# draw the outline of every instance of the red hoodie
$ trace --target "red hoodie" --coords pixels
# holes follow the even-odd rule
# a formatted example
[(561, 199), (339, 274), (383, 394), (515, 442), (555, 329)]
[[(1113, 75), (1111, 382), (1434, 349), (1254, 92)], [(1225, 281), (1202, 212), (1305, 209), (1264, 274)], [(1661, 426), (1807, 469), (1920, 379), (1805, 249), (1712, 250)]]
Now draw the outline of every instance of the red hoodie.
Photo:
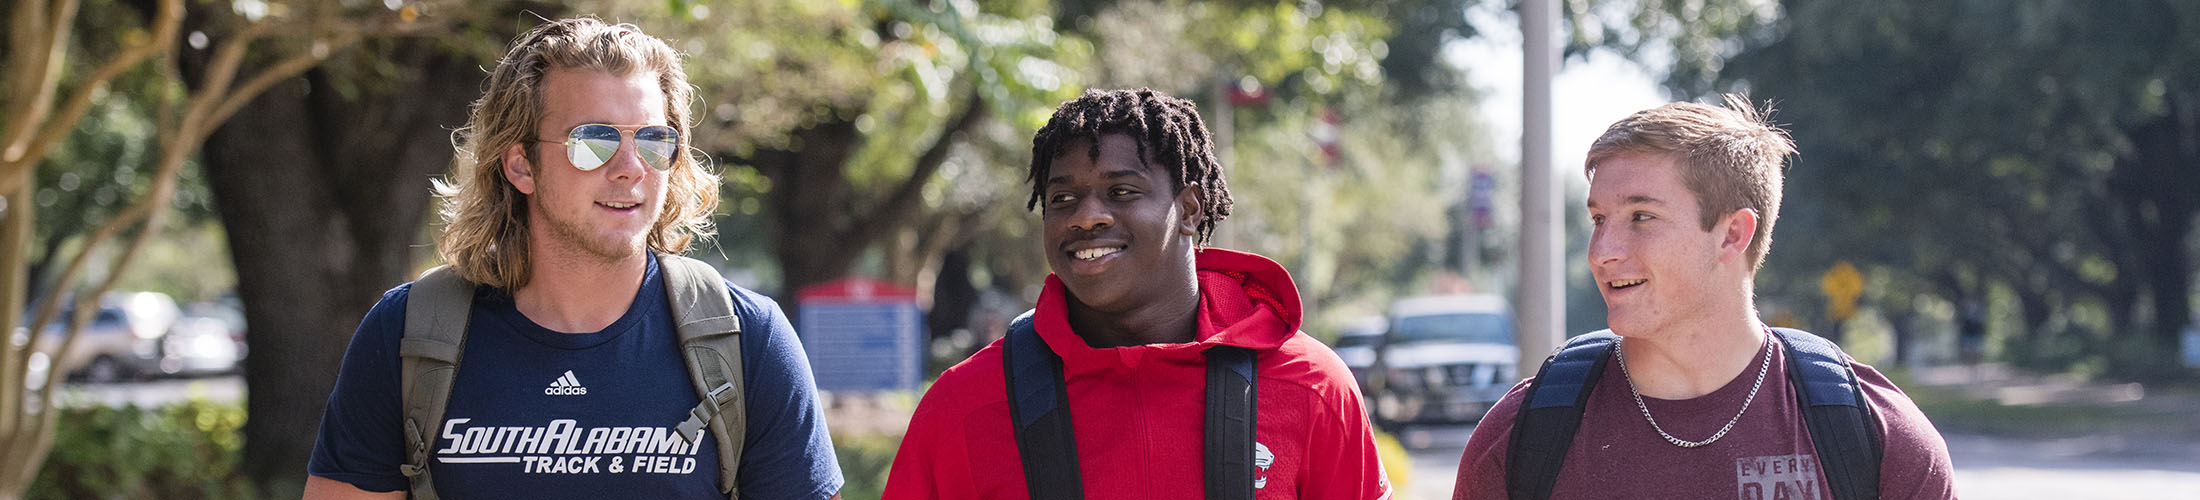
[[(1203, 497), (1204, 349), (1216, 345), (1233, 345), (1258, 351), (1256, 466), (1270, 456), (1267, 467), (1256, 469), (1255, 498), (1370, 499), (1390, 496), (1359, 393), (1345, 364), (1327, 347), (1297, 330), (1301, 319), (1298, 294), (1287, 273), (1271, 260), (1253, 254), (1207, 248), (1196, 256), (1201, 299), (1196, 342), (1093, 349), (1071, 330), (1066, 318), (1066, 292), (1058, 278), (1048, 277), (1033, 320), (1040, 337), (1062, 358), (1086, 499), (1195, 499)], [(883, 497), (887, 499), (1029, 499), (1006, 398), (999, 340), (941, 375), (921, 401), (895, 459)]]

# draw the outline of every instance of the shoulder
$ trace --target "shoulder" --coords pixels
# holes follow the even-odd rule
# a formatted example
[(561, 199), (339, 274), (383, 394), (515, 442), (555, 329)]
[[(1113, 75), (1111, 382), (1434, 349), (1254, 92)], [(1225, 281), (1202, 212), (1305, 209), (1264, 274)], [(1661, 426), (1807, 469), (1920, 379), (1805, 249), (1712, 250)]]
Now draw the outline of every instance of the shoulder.
[(943, 423), (959, 421), (973, 412), (992, 404), (1003, 404), (1007, 401), (1004, 362), (1002, 355), (1002, 341), (996, 340), (968, 358), (943, 372), (925, 392), (912, 419), (913, 428), (921, 422)]
[(1525, 397), (1536, 379), (1532, 377), (1517, 382), (1500, 400), (1493, 404), (1474, 428), (1467, 451), (1470, 456), (1475, 452), (1475, 444), (1480, 443), (1488, 447), (1497, 448), (1501, 457), (1503, 447), (1509, 443), (1511, 431), (1521, 406), (1525, 404)]
[(1533, 378), (1518, 383), (1490, 409), (1474, 428), (1462, 453), (1455, 477), (1455, 498), (1500, 499), (1506, 497), (1505, 485), (1511, 435), (1518, 412)]
[(1908, 395), (1877, 369), (1863, 363), (1851, 361), (1852, 365), (1862, 386), (1868, 404), (1881, 422), (1882, 432), (1887, 442), (1889, 455), (1907, 449), (1919, 453), (1947, 455), (1946, 446), (1939, 432)]
[(361, 320), (353, 340), (353, 348), (386, 345), (392, 358), (396, 355), (395, 347), (403, 335), (406, 312), (413, 283), (407, 282), (386, 291)]
[(1262, 354), (1259, 366), (1262, 380), (1277, 380), (1304, 387), (1327, 396), (1341, 396), (1356, 390), (1355, 380), (1349, 368), (1330, 348), (1303, 332), (1294, 332), (1289, 339), (1275, 349)]
[(776, 300), (768, 296), (726, 281), (732, 299), (734, 311), (740, 318), (743, 349), (748, 350), (781, 351), (799, 350), (800, 343), (787, 314)]
[(785, 314), (780, 304), (773, 298), (735, 284), (729, 281), (723, 281), (731, 294), (736, 312), (743, 317), (744, 327), (754, 323), (761, 319), (768, 321), (775, 319), (784, 320)]
[(1938, 430), (1907, 395), (1880, 371), (1868, 365), (1850, 360), (1872, 411), (1877, 417), (1882, 443), (1881, 484), (1884, 498), (1953, 498), (1953, 465), (1945, 441)]

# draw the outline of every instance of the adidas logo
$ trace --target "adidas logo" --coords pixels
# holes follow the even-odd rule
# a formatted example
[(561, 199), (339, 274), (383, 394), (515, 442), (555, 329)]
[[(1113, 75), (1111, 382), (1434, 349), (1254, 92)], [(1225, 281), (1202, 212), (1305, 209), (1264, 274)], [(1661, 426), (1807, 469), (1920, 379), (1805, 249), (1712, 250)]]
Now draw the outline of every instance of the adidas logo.
[(564, 395), (584, 395), (588, 392), (586, 387), (581, 386), (573, 372), (568, 370), (560, 377), (554, 380), (543, 392), (547, 395), (557, 396)]

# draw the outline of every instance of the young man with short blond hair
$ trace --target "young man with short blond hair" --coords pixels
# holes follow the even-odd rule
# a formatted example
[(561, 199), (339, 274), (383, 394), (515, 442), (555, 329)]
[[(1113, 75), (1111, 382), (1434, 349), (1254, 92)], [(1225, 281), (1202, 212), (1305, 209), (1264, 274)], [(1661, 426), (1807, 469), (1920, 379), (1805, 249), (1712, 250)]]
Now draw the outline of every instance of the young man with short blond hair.
[(1797, 330), (1771, 328), (1759, 321), (1753, 297), (1754, 278), (1767, 253), (1780, 202), (1783, 166), (1796, 149), (1789, 137), (1743, 96), (1727, 95), (1725, 107), (1680, 102), (1637, 113), (1614, 124), (1593, 144), (1584, 167), (1590, 183), (1587, 207), (1595, 227), (1587, 250), (1591, 273), (1607, 306), (1610, 329), (1574, 338), (1534, 378), (1518, 384), (1476, 428), (1461, 459), (1454, 499), (1631, 498), (1868, 498), (1923, 499), (1953, 498), (1952, 467), (1944, 441), (1919, 409), (1881, 373), (1842, 354), (1831, 342)]

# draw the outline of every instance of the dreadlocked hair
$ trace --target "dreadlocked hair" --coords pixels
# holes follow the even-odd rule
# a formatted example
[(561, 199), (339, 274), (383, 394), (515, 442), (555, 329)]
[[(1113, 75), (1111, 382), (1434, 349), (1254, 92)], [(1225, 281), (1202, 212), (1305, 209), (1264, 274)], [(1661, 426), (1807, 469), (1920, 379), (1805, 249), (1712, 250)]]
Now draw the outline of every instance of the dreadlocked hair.
[(1196, 184), (1200, 190), (1201, 210), (1197, 242), (1202, 245), (1208, 243), (1216, 224), (1230, 215), (1233, 205), (1220, 164), (1213, 151), (1213, 142), (1192, 101), (1170, 96), (1148, 88), (1108, 90), (1087, 90), (1079, 98), (1062, 103), (1034, 139), (1029, 178), (1031, 193), (1026, 209), (1036, 209), (1043, 197), (1044, 183), (1050, 176), (1051, 163), (1078, 139), (1087, 140), (1089, 157), (1098, 159), (1100, 138), (1112, 134), (1122, 134), (1132, 138), (1141, 161), (1165, 167), (1173, 177), (1177, 191)]

